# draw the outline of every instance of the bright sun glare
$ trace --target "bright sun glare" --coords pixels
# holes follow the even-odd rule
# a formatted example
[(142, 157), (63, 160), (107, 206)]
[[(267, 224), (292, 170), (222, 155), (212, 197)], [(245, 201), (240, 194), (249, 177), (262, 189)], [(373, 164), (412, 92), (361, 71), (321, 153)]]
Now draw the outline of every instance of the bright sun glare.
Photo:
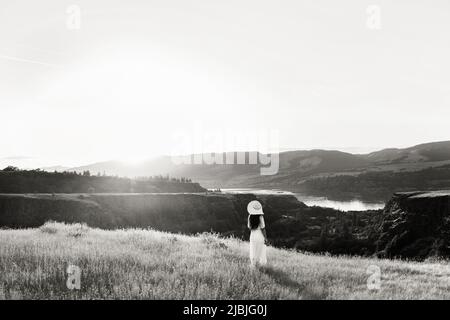
[[(89, 64), (85, 61), (72, 68), (71, 72), (65, 69), (49, 89), (41, 97), (41, 101), (49, 105), (60, 105), (64, 101), (65, 108), (73, 109), (73, 118), (82, 128), (77, 134), (77, 141), (81, 139), (92, 146), (89, 153), (98, 160), (118, 159), (131, 164), (136, 164), (150, 157), (162, 154), (170, 154), (170, 137), (175, 130), (188, 127), (198, 118), (198, 113), (207, 118), (210, 106), (220, 106), (221, 100), (210, 80), (201, 71), (186, 67), (186, 65), (166, 58), (149, 51), (137, 55), (138, 50), (132, 50), (133, 54), (117, 53), (108, 57), (91, 57)], [(54, 112), (50, 112), (55, 116), (59, 116)]]

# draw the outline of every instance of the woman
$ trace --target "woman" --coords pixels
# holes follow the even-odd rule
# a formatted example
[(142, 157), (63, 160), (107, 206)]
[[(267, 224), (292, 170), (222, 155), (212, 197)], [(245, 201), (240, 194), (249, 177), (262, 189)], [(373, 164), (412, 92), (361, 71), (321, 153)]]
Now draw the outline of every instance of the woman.
[(248, 219), (248, 227), (251, 231), (250, 238), (250, 258), (251, 266), (254, 267), (258, 264), (260, 265), (264, 265), (267, 263), (266, 252), (266, 247), (265, 243), (267, 238), (266, 234), (264, 218), (263, 217), (264, 213), (263, 212), (261, 203), (255, 200), (248, 203), (247, 209), (249, 214)]

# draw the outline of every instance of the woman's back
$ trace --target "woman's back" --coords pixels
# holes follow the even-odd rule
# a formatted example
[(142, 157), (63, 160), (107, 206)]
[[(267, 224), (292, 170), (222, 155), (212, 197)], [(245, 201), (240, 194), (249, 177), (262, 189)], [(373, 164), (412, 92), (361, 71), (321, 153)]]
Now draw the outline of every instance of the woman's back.
[(265, 222), (263, 216), (264, 212), (263, 212), (261, 204), (256, 200), (249, 203), (247, 209), (249, 213), (247, 226), (250, 230), (250, 257), (251, 265), (255, 266), (256, 264), (265, 265), (267, 261), (266, 254), (266, 248), (265, 243), (266, 239), (265, 228)]
[(249, 215), (248, 223), (248, 227), (251, 231), (265, 229), (265, 224), (263, 215)]

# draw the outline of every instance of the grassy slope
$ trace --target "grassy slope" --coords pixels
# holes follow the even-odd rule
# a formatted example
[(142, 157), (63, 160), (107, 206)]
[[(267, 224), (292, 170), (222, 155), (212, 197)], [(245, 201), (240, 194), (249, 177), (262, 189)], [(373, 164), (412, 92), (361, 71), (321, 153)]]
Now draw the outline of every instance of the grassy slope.
[[(220, 239), (210, 235), (191, 237), (160, 232), (133, 229), (110, 231), (81, 227), (77, 225), (49, 224), (39, 229), (17, 230), (0, 230), (0, 299), (20, 298), (31, 299), (117, 298), (172, 299), (379, 299), (409, 299), (450, 298), (450, 266), (445, 262), (412, 262), (345, 257), (334, 257), (305, 254), (272, 248), (268, 249), (269, 267), (251, 270), (248, 265), (248, 243), (233, 239)], [(66, 277), (65, 270), (70, 263), (82, 268), (81, 291), (71, 291), (66, 288)], [(366, 284), (367, 279), (366, 268), (373, 263), (381, 268), (381, 291), (368, 291)]]

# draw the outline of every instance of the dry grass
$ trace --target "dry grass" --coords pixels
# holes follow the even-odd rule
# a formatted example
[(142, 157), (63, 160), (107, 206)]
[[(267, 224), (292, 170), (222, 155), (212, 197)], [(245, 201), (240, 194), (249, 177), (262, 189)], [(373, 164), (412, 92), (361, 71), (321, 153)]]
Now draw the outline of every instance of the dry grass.
[[(0, 230), (0, 299), (435, 299), (450, 299), (450, 266), (444, 261), (414, 262), (346, 257), (335, 257), (297, 253), (293, 251), (268, 248), (270, 266), (253, 270), (249, 268), (248, 253), (248, 243), (233, 239), (220, 239), (215, 235), (207, 234), (191, 237), (148, 230), (137, 230), (133, 229), (110, 231), (89, 228), (84, 225), (70, 225), (49, 223), (39, 229), (17, 230)], [(366, 283), (368, 276), (365, 271), (371, 264), (381, 267), (381, 289), (377, 291), (368, 291)], [(68, 290), (66, 284), (68, 265), (76, 265), (82, 269), (81, 290)]]

